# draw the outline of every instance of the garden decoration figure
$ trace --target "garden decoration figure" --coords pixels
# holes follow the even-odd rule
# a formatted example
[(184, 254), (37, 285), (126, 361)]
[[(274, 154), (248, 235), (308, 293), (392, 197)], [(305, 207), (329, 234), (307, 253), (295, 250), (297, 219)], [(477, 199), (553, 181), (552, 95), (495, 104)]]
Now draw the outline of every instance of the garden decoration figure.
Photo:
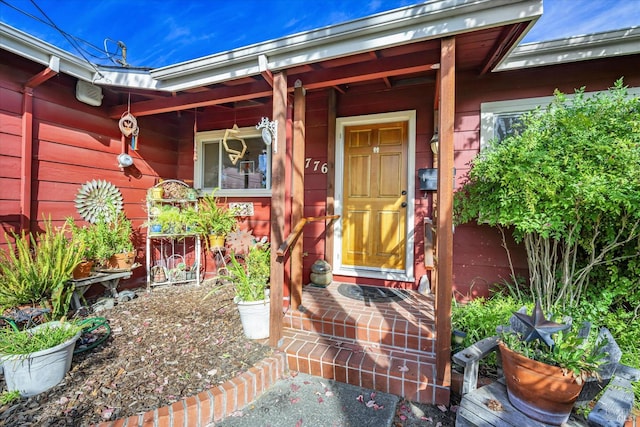
[(520, 312), (515, 312), (514, 315), (522, 324), (521, 331), (526, 342), (528, 342), (539, 339), (545, 342), (549, 347), (553, 347), (554, 343), (551, 335), (557, 332), (565, 330), (571, 327), (571, 324), (561, 324), (546, 320), (539, 302), (536, 303), (531, 315)]

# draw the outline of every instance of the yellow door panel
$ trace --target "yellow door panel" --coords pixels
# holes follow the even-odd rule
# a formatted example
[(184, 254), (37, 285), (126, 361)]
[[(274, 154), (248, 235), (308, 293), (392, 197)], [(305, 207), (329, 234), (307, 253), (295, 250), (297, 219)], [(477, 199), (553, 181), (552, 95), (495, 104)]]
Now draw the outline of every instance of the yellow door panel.
[[(370, 176), (371, 170), (371, 155), (355, 155), (348, 158), (348, 164), (349, 174), (354, 177)], [(350, 179), (348, 183), (349, 187), (348, 191), (351, 197), (371, 197), (371, 183), (369, 180), (357, 179)]]
[(406, 203), (407, 177), (407, 122), (398, 122), (375, 125), (355, 126), (345, 128), (344, 162), (345, 168), (344, 174), (343, 195), (342, 243), (343, 265), (347, 266), (399, 270), (405, 269)]

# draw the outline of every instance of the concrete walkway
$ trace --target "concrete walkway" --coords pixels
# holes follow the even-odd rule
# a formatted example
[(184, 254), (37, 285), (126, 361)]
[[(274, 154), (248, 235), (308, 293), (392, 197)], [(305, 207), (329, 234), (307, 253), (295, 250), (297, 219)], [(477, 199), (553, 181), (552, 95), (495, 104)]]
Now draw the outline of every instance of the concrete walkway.
[(400, 399), (398, 396), (374, 391), (301, 373), (294, 376), (288, 375), (279, 380), (254, 402), (221, 421), (215, 423), (216, 427), (328, 427), (383, 427), (392, 426), (396, 409)]

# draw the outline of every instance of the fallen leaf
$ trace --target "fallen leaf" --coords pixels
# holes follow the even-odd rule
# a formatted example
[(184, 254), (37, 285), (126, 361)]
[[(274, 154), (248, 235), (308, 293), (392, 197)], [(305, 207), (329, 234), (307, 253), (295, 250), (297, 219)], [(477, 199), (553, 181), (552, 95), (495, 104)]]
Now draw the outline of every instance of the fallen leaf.
[(369, 400), (366, 404), (366, 406), (370, 408), (374, 406), (375, 405), (375, 401), (373, 400)]
[(494, 399), (489, 399), (486, 404), (489, 409), (493, 411), (497, 411), (499, 412), (504, 410), (504, 409), (501, 403), (498, 401)]
[(356, 399), (358, 401), (362, 403), (364, 403), (364, 400), (363, 395), (359, 395)]
[(297, 422), (295, 427), (301, 427), (302, 425), (302, 419), (299, 419)]
[(300, 398), (291, 398), (290, 401), (291, 404), (295, 404), (299, 402), (300, 400)]
[(408, 372), (409, 370), (409, 368), (405, 365), (401, 366), (399, 366), (398, 369), (400, 372)]
[(441, 405), (437, 405), (437, 407), (440, 411), (444, 413), (445, 412), (447, 412), (447, 409), (445, 405), (439, 404)]
[(318, 403), (323, 403), (324, 401), (322, 397), (318, 397)]
[(375, 399), (376, 393), (374, 392), (373, 391), (370, 395), (371, 400), (372, 399)]
[(326, 391), (325, 394), (325, 396), (330, 397), (334, 395), (332, 391)]
[(403, 421), (407, 420), (407, 416), (403, 415), (400, 415), (399, 418)]
[(217, 374), (218, 370), (214, 368), (214, 369), (209, 370), (207, 373), (207, 375), (211, 376), (215, 376)]
[(442, 427), (442, 423), (440, 422), (438, 422), (435, 427)]
[(300, 388), (300, 386), (296, 384), (294, 384), (292, 383), (290, 387), (293, 392), (297, 392)]

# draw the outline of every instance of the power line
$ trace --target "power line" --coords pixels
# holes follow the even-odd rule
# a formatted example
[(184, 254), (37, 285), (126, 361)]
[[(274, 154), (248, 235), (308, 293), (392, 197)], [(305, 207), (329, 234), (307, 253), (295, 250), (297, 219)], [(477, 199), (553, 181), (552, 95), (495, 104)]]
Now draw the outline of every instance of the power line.
[[(57, 26), (49, 16), (36, 4), (34, 0), (30, 0), (31, 2), (46, 19), (45, 20), (9, 3), (5, 0), (0, 0), (0, 2), (6, 5), (16, 11), (42, 24), (51, 27), (63, 36), (67, 41), (82, 57), (86, 61), (100, 74), (100, 72), (88, 58), (89, 57), (93, 58), (97, 61), (111, 61), (122, 66), (126, 66), (126, 59), (121, 61), (113, 58), (120, 55), (121, 48), (117, 49), (113, 52), (109, 52), (106, 46), (106, 39), (104, 49), (94, 45), (90, 42), (68, 33)], [(96, 55), (80, 45), (81, 43), (102, 54), (103, 55)]]

